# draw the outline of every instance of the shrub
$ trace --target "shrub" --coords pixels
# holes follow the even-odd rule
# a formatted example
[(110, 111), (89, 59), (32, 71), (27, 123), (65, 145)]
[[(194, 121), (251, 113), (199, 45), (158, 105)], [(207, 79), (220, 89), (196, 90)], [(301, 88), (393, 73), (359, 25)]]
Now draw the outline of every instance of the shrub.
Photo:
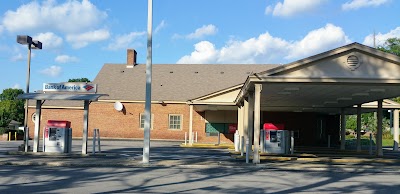
[(382, 139), (393, 139), (394, 137), (391, 133), (391, 131), (389, 130), (383, 130), (382, 137)]

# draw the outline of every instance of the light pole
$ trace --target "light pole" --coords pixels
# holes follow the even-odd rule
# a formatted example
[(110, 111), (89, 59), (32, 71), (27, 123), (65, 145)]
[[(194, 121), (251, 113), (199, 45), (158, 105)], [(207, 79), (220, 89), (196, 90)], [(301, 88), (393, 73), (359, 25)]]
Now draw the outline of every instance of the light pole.
[[(18, 35), (17, 38), (17, 42), (20, 44), (29, 46), (28, 47), (28, 53), (27, 72), (26, 89), (26, 93), (29, 93), (30, 73), (31, 52), (31, 49), (42, 49), (42, 44), (40, 41), (34, 40), (29, 36), (25, 35)], [(24, 125), (24, 138), (25, 152), (28, 152), (28, 140), (26, 139), (27, 133), (26, 135), (27, 130), (28, 118), (28, 100), (26, 100), (25, 103)]]

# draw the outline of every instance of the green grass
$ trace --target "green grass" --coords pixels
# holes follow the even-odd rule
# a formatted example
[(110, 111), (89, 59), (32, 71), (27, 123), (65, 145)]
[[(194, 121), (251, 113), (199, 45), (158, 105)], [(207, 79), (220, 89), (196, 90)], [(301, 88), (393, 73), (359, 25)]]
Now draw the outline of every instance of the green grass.
[(389, 147), (393, 146), (393, 141), (395, 140), (391, 139), (382, 139), (382, 146), (386, 147), (385, 146), (387, 147), (388, 146), (391, 146)]
[[(382, 146), (385, 147), (389, 147), (393, 146), (393, 139), (382, 139)], [(361, 141), (361, 145), (369, 145), (369, 139), (362, 138)], [(346, 144), (355, 144), (356, 140), (357, 139), (346, 139)], [(373, 145), (375, 145), (376, 141), (377, 140), (373, 139)]]

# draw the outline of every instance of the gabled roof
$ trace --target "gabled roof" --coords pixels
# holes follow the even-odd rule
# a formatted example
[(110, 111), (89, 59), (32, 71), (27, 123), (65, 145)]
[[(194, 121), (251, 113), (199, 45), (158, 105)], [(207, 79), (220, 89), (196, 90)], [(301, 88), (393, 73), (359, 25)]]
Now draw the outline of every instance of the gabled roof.
[[(243, 64), (153, 64), (152, 69), (152, 101), (171, 101), (184, 102), (224, 89), (244, 83), (247, 76), (253, 73), (267, 70), (278, 66), (279, 65), (259, 64), (255, 65)], [(109, 94), (109, 96), (101, 97), (100, 100), (120, 100), (145, 101), (145, 82), (146, 72), (145, 74), (146, 65), (142, 64), (136, 65), (132, 68), (127, 68), (127, 64), (105, 64), (92, 83), (98, 84), (97, 92)]]
[(332, 50), (331, 50), (312, 56), (288, 64), (282, 65), (256, 74), (262, 76), (271, 76), (279, 74), (285, 74), (285, 72), (295, 69), (301, 68), (306, 65), (323, 59), (337, 55), (344, 52), (355, 51), (366, 53), (368, 53), (378, 58), (381, 58), (400, 65), (399, 60), (400, 62), (400, 57), (393, 54), (387, 53), (365, 45), (355, 42)]

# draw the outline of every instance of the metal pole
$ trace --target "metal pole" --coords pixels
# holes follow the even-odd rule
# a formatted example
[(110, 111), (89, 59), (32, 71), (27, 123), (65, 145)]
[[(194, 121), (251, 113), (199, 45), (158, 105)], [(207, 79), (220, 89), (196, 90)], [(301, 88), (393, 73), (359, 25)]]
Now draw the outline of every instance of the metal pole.
[(92, 154), (95, 154), (96, 140), (96, 129), (94, 129), (93, 132), (93, 143), (92, 147), (93, 145)]
[(372, 133), (370, 133), (369, 138), (370, 142), (369, 140), (369, 155), (372, 155)]
[(189, 144), (192, 145), (194, 141), (192, 140), (194, 140), (193, 125), (193, 105), (189, 105), (189, 113), (190, 111), (189, 116), (190, 114), (189, 119)]
[(151, 102), (151, 94), (152, 88), (151, 90), (152, 76), (152, 16), (153, 0), (148, 0), (148, 21), (147, 48), (147, 52), (146, 73), (146, 91), (145, 112), (145, 121), (144, 136), (143, 157), (143, 163), (149, 163), (150, 157), (150, 134)]
[(400, 110), (396, 109), (392, 111), (394, 115), (393, 120), (393, 129), (394, 131), (393, 130), (394, 140), (393, 151), (398, 151), (399, 145), (399, 111)]
[(220, 132), (218, 132), (218, 140), (217, 145), (220, 145)]
[(237, 130), (234, 135), (234, 144), (235, 152), (238, 152), (239, 150), (239, 134)]
[(88, 126), (89, 120), (88, 116), (89, 112), (89, 102), (90, 101), (86, 100), (84, 102), (84, 115), (83, 124), (83, 128), (82, 135), (83, 133), (82, 140), (82, 154), (87, 154), (87, 150), (88, 132)]
[(184, 140), (184, 144), (187, 145), (187, 132), (185, 132)]
[(98, 150), (100, 154), (101, 152), (101, 147), (100, 140), (100, 136), (99, 129), (97, 129), (97, 134), (98, 146)]
[(196, 130), (195, 137), (195, 141), (197, 144), (198, 140), (198, 132)]
[(250, 152), (249, 154), (250, 147), (249, 142), (249, 138), (247, 138), (246, 141), (246, 163), (249, 163), (249, 158)]
[(294, 131), (291, 131), (291, 153), (293, 156), (294, 152)]
[(241, 156), (245, 155), (244, 154), (244, 142), (245, 144), (244, 140), (244, 136), (241, 136)]
[(191, 141), (190, 139), (191, 142), (191, 146), (194, 142), (194, 132), (192, 132), (191, 135)]
[(330, 148), (330, 143), (331, 139), (330, 135), (328, 135), (328, 148)]
[[(26, 89), (26, 93), (29, 93), (30, 75), (30, 71), (31, 55), (31, 43), (28, 43), (28, 54), (27, 71)], [(26, 133), (27, 130), (26, 129), (28, 126), (28, 99), (26, 99), (25, 102), (25, 106), (24, 123), (24, 132)], [(28, 152), (28, 141), (27, 139), (24, 139), (25, 148), (25, 152)], [(29, 139), (29, 133), (28, 135), (24, 134), (24, 137), (28, 136), (28, 140)]]

